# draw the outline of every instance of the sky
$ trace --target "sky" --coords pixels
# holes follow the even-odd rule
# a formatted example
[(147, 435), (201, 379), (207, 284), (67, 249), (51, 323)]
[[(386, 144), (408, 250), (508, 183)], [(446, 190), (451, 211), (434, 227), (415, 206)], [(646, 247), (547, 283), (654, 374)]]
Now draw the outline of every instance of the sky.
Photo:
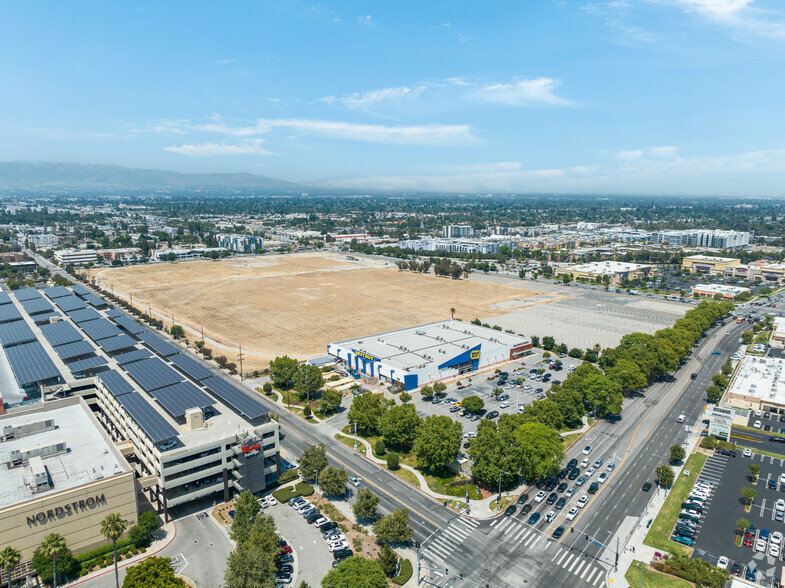
[(199, 2), (19, 2), (0, 0), (0, 159), (109, 164), (190, 172), (245, 172), (327, 187), (398, 191), (651, 194), (785, 197), (785, 2), (775, 0), (533, 0), (502, 2), (381, 1), (317, 3), (296, 0)]

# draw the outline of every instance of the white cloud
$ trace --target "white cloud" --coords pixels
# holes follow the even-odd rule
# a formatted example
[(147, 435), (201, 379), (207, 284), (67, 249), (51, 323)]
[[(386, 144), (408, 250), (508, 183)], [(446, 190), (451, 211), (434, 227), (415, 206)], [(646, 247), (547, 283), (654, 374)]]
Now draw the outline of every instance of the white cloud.
[(458, 34), (457, 37), (460, 43), (465, 43), (471, 40), (472, 38), (471, 36), (463, 34)]
[(195, 157), (230, 155), (271, 155), (273, 153), (263, 148), (261, 139), (254, 139), (237, 144), (215, 143), (187, 144), (165, 147), (164, 150), (183, 155)]
[(422, 84), (415, 87), (410, 87), (404, 86), (384, 88), (360, 93), (354, 93), (338, 97), (334, 96), (326, 97), (320, 100), (329, 103), (339, 103), (351, 108), (356, 108), (363, 109), (374, 106), (381, 102), (399, 101), (406, 98), (416, 98), (426, 89), (426, 85)]
[(647, 152), (652, 158), (671, 159), (677, 157), (678, 151), (678, 147), (672, 146), (663, 146), (659, 147), (648, 148)]
[(627, 161), (631, 161), (641, 159), (643, 155), (643, 150), (624, 150), (626, 151), (621, 151), (616, 154), (619, 159)]
[(357, 17), (359, 23), (363, 24), (367, 24), (371, 23), (372, 19), (372, 15), (363, 15)]
[(752, 4), (753, 0), (680, 0), (680, 3), (686, 7), (695, 9), (703, 13), (711, 15), (727, 15), (741, 10)]
[(498, 83), (482, 87), (473, 93), (473, 97), (481, 101), (516, 106), (524, 106), (533, 104), (570, 105), (569, 101), (555, 95), (554, 92), (559, 82), (551, 78), (541, 77), (530, 79), (522, 79), (509, 83)]

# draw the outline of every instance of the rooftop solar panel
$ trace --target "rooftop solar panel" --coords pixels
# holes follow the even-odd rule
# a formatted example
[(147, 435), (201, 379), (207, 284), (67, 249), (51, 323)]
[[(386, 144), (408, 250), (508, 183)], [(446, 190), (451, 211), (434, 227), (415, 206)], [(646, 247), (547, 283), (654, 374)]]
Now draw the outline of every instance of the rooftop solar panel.
[(150, 351), (146, 349), (134, 349), (134, 350), (121, 354), (114, 356), (114, 358), (118, 364), (122, 365), (150, 357), (153, 357)]
[(214, 376), (201, 382), (210, 392), (236, 411), (247, 418), (252, 420), (268, 413), (268, 409), (262, 404), (236, 385), (229, 382), (218, 376)]
[(13, 291), (14, 295), (19, 301), (37, 298), (41, 298), (40, 292), (35, 288), (30, 287), (28, 288), (24, 288)]
[(113, 309), (110, 309), (105, 312), (105, 316), (109, 318), (113, 318), (113, 319), (120, 316), (125, 316), (122, 312), (116, 309), (112, 308)]
[(86, 340), (83, 340), (55, 347), (54, 350), (58, 355), (64, 361), (92, 353), (95, 351), (92, 345), (90, 345)]
[(10, 304), (12, 302), (10, 297), (7, 292), (1, 291), (0, 292), (0, 305)]
[(51, 379), (60, 376), (60, 372), (39, 342), (35, 341), (6, 349), (5, 353), (18, 384), (20, 387)]
[(54, 310), (51, 304), (43, 298), (35, 298), (21, 301), (19, 302), (29, 315), (31, 315)]
[(99, 319), (80, 323), (79, 326), (90, 338), (97, 341), (122, 334), (122, 332), (107, 319)]
[(73, 294), (69, 289), (63, 286), (56, 286), (52, 287), (49, 287), (42, 290), (50, 299), (54, 299), (67, 296), (72, 296)]
[(21, 320), (22, 316), (17, 309), (13, 304), (0, 306), (0, 323), (10, 322), (15, 321)]
[(107, 365), (108, 361), (102, 357), (97, 356), (85, 359), (68, 363), (66, 365), (72, 373), (77, 373), (92, 370), (98, 367)]
[(155, 443), (159, 443), (177, 435), (176, 431), (148, 402), (139, 392), (132, 392), (117, 397), (118, 402), (123, 406), (128, 413), (151, 440)]
[(144, 327), (131, 318), (127, 316), (120, 313), (120, 315), (112, 318), (114, 321), (124, 329), (133, 335), (135, 335), (146, 332), (148, 330)]
[(149, 331), (138, 334), (138, 338), (164, 357), (178, 353), (180, 349), (172, 344), (171, 344)]
[(90, 291), (84, 286), (80, 284), (73, 284), (70, 288), (72, 292), (80, 296), (84, 296), (85, 295), (90, 294)]
[(129, 336), (122, 333), (121, 335), (100, 340), (96, 343), (105, 351), (109, 353), (133, 347), (136, 345), (136, 341)]
[(31, 317), (35, 324), (40, 325), (49, 322), (51, 318), (58, 317), (62, 315), (55, 311), (45, 313), (37, 314)]
[(54, 303), (62, 310), (66, 312), (70, 312), (76, 310), (86, 308), (86, 304), (78, 297), (74, 295), (67, 296), (59, 297), (54, 299)]
[(90, 293), (91, 294), (84, 295), (82, 298), (84, 301), (95, 307), (103, 307), (108, 305), (108, 302), (107, 302), (98, 296), (94, 294)]
[(168, 359), (184, 372), (184, 373), (198, 381), (208, 378), (214, 375), (212, 371), (184, 352), (168, 357)]
[(76, 323), (80, 323), (101, 318), (100, 314), (94, 310), (90, 308), (84, 308), (75, 310), (68, 313), (69, 317)]
[(99, 379), (113, 396), (118, 396), (129, 393), (134, 391), (134, 386), (129, 382), (118, 372), (114, 370), (106, 370), (96, 375)]
[(40, 329), (46, 338), (52, 346), (57, 346), (85, 339), (72, 325), (63, 321), (54, 323), (41, 325)]
[(182, 382), (156, 390), (151, 393), (170, 415), (176, 418), (185, 415), (186, 410), (190, 408), (201, 408), (206, 406), (215, 404), (215, 401), (193, 384), (189, 382)]
[(15, 321), (7, 323), (0, 324), (0, 343), (4, 348), (34, 341), (37, 339), (35, 335), (28, 325), (23, 321)]
[(147, 359), (127, 364), (123, 366), (135, 381), (146, 391), (150, 391), (165, 387), (183, 380), (181, 375), (158, 358)]

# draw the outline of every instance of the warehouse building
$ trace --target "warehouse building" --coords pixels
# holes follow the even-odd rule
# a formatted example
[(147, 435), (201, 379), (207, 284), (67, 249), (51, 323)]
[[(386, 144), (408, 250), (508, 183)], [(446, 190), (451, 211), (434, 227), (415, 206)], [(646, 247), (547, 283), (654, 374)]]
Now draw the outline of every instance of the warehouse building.
[(743, 360), (728, 386), (727, 395), (728, 402), (735, 407), (785, 414), (785, 360), (773, 357), (760, 357), (747, 355)]
[(610, 276), (611, 282), (618, 283), (627, 280), (632, 280), (647, 277), (651, 271), (651, 265), (611, 261), (603, 261), (593, 263), (574, 265), (555, 269), (555, 276), (570, 275), (573, 280), (583, 279), (594, 280), (599, 277)]
[(403, 388), (408, 391), (437, 381), (469, 373), (512, 360), (529, 353), (533, 346), (530, 339), (457, 320), (447, 320), (330, 344), (327, 348), (328, 354), (342, 361), (348, 368), (377, 379)]

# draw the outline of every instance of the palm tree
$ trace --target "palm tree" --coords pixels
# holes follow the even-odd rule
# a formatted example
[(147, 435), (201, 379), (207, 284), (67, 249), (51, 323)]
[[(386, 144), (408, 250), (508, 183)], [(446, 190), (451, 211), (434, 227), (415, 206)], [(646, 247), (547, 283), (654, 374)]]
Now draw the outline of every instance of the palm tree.
[(6, 546), (0, 553), (0, 568), (4, 569), (7, 575), (8, 587), (11, 588), (11, 575), (12, 571), (21, 559), (21, 555), (20, 551), (11, 546)]
[(127, 526), (127, 522), (121, 518), (119, 513), (109, 513), (101, 523), (101, 533), (113, 542), (114, 563), (116, 583), (117, 588), (119, 588), (119, 575), (117, 561), (117, 540), (122, 536), (125, 531)]
[(454, 315), (456, 310), (453, 306), (451, 309), (450, 307), (451, 317), (453, 319), (454, 319)]
[(52, 559), (53, 571), (53, 588), (57, 588), (56, 561), (57, 556), (66, 549), (66, 544), (65, 540), (60, 534), (53, 533), (46, 536), (44, 540), (40, 545), (40, 549), (44, 555)]

